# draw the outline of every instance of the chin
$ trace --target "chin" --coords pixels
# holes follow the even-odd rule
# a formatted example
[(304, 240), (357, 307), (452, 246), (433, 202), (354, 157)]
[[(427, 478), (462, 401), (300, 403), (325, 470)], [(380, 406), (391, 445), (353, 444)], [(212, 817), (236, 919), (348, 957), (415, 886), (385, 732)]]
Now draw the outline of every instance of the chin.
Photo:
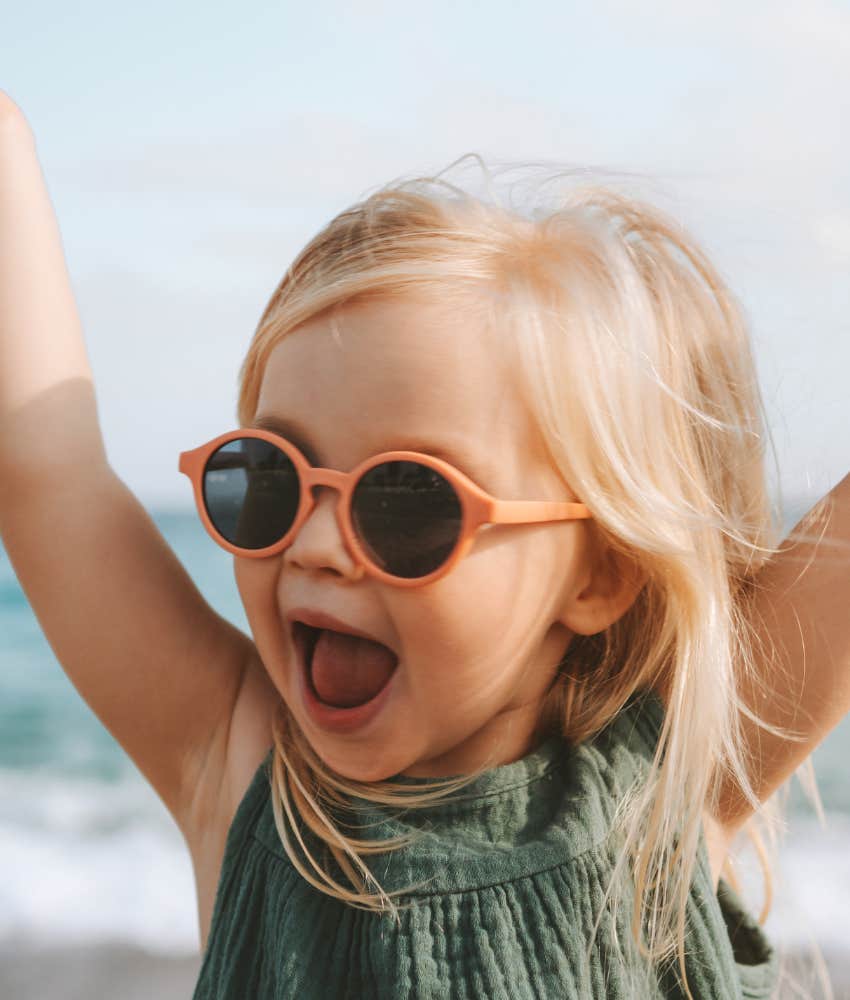
[(342, 755), (338, 760), (330, 759), (318, 749), (314, 748), (325, 763), (337, 774), (350, 780), (365, 783), (373, 783), (393, 777), (399, 773), (400, 768), (394, 763), (387, 761), (382, 764), (374, 760), (373, 751), (364, 750), (362, 761), (357, 760), (355, 755), (350, 753)]

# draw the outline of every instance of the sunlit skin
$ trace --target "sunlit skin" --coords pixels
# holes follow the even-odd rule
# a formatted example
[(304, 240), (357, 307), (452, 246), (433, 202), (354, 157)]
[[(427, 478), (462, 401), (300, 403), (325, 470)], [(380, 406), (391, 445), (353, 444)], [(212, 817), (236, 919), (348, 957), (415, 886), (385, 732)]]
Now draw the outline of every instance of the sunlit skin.
[[(456, 775), (521, 759), (541, 741), (536, 729), (544, 697), (573, 634), (595, 634), (620, 617), (632, 603), (640, 586), (595, 556), (592, 521), (482, 526), (468, 555), (446, 576), (424, 587), (404, 589), (373, 580), (353, 561), (335, 519), (336, 491), (319, 487), (316, 507), (287, 551), (267, 559), (234, 558), (236, 579), (257, 648), (269, 675), (318, 755), (340, 775), (369, 782), (401, 774), (416, 777)], [(274, 347), (265, 369), (256, 414), (298, 422), (305, 429), (307, 457), (321, 466), (346, 471), (380, 451), (401, 450), (418, 437), (475, 456), (480, 471), (454, 463), (488, 493), (501, 500), (579, 500), (546, 461), (543, 444), (523, 407), (508, 354), (485, 324), (426, 300), (407, 297), (347, 305), (334, 319), (322, 316), (299, 327)], [(286, 612), (297, 605), (323, 610), (371, 634), (398, 652), (400, 660), (392, 694), (383, 711), (363, 729), (341, 736), (315, 727), (302, 702)]]

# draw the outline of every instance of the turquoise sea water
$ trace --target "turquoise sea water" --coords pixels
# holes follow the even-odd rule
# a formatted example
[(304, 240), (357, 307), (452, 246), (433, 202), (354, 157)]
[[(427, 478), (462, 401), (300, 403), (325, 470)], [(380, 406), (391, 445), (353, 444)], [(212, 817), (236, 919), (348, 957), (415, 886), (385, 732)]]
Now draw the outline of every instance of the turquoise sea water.
[[(167, 811), (124, 752), (84, 702), (59, 666), (15, 577), (5, 552), (0, 546), (0, 869), (0, 938), (20, 935), (44, 941), (128, 940), (163, 952), (195, 952), (198, 940), (192, 872), (186, 848)], [(850, 784), (845, 763), (850, 759), (850, 719), (845, 719), (813, 754), (819, 787), (831, 826), (824, 832), (812, 818), (814, 812), (797, 786), (790, 799), (792, 822), (786, 854), (789, 863), (787, 917), (775, 917), (775, 931), (779, 936), (794, 937), (808, 901), (821, 915), (824, 890), (839, 906), (850, 897)], [(233, 577), (232, 558), (211, 542), (194, 513), (151, 512), (155, 522), (210, 604), (245, 632), (249, 631)], [(818, 929), (820, 914), (805, 921), (822, 944), (831, 931)], [(800, 505), (789, 513), (789, 528), (806, 507)], [(845, 927), (850, 913), (846, 903), (840, 925)]]

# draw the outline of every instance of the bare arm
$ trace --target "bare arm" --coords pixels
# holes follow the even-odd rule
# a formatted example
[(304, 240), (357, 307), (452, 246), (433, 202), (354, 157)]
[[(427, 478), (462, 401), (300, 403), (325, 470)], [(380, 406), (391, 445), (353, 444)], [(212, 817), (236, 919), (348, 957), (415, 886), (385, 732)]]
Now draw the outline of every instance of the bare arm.
[[(775, 659), (768, 658), (761, 666), (765, 684), (742, 683), (740, 693), (745, 705), (771, 725), (787, 728), (802, 736), (800, 743), (769, 733), (742, 715), (741, 723), (748, 747), (759, 769), (750, 777), (760, 801), (764, 801), (785, 782), (850, 710), (850, 474), (825, 497), (831, 515), (825, 528), (809, 524), (811, 509), (796, 527), (823, 539), (787, 545), (760, 570), (752, 623), (767, 652), (775, 644)], [(731, 835), (751, 816), (752, 808), (732, 782), (722, 790), (717, 819)]]
[(93, 382), (57, 226), (28, 123), (9, 97), (0, 91), (0, 534), (17, 576), (55, 654), (77, 690), (150, 781), (186, 835), (209, 806), (219, 775), (229, 723), (254, 643), (209, 607), (139, 502), (108, 465), (98, 419)]

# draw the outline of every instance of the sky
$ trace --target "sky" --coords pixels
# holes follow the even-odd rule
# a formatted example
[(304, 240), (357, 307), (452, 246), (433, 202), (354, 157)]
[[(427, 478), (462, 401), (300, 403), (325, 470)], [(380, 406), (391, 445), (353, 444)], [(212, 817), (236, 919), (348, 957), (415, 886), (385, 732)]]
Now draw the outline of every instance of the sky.
[(769, 474), (788, 503), (817, 499), (850, 471), (850, 129), (850, 4), (810, 0), (794, 3), (569, 2), (388, 4), (380, 1), (230, 4), (151, 0), (139, 6), (103, 2), (16, 4), (0, 0), (0, 84), (29, 118), (59, 223), (94, 374), (101, 423), (111, 466), (149, 509), (193, 509), (190, 482), (177, 471), (178, 454), (236, 426), (237, 373), (265, 304), (294, 256), (335, 214), (394, 178), (438, 171), (465, 153), (476, 152), (492, 164), (531, 162), (591, 167), (630, 174), (641, 193), (678, 218), (703, 243), (746, 311), (779, 466)]

